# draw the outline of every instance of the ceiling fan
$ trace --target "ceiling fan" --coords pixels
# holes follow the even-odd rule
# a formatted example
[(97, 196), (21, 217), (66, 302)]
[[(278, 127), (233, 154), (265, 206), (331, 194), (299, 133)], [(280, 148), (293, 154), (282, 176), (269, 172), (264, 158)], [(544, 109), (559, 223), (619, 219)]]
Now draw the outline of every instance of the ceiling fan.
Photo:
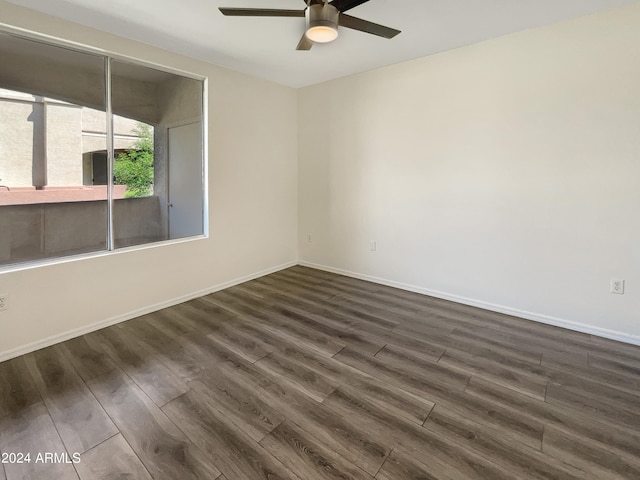
[(343, 13), (370, 0), (318, 0), (305, 0), (307, 7), (301, 10), (247, 8), (219, 8), (222, 14), (229, 16), (287, 17), (306, 17), (306, 30), (297, 46), (297, 50), (310, 50), (314, 43), (327, 43), (335, 40), (338, 35), (338, 26), (349, 28), (371, 34), (390, 39), (401, 33), (400, 31), (355, 17)]

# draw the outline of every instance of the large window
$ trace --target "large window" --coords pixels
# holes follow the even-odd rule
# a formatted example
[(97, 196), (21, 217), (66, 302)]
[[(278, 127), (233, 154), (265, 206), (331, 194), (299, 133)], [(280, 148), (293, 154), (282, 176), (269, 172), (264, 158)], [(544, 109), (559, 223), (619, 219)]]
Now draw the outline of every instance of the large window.
[(204, 234), (203, 81), (135, 63), (32, 40), (0, 32), (0, 212), (0, 266), (120, 248)]

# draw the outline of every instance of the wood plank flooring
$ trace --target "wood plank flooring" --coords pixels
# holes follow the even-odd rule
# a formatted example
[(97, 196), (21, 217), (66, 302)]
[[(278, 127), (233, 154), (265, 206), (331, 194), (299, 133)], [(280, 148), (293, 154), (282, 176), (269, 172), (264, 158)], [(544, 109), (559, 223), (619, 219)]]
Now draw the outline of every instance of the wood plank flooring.
[[(33, 462), (0, 464), (0, 480), (34, 479), (277, 480), (534, 480), (616, 480), (640, 478), (640, 348), (307, 268), (295, 267), (148, 315), (0, 364), (0, 453), (30, 453)], [(80, 462), (35, 462), (38, 453), (79, 454)]]

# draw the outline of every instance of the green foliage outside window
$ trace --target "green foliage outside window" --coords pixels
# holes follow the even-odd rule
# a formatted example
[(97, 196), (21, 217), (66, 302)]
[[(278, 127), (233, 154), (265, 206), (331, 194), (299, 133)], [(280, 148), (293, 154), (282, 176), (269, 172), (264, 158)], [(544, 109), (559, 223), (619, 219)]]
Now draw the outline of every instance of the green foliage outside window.
[(154, 156), (153, 133), (151, 126), (140, 123), (133, 132), (140, 138), (133, 144), (132, 148), (118, 155), (115, 161), (114, 168), (115, 183), (119, 185), (126, 185), (125, 198), (147, 197), (153, 193), (154, 168)]

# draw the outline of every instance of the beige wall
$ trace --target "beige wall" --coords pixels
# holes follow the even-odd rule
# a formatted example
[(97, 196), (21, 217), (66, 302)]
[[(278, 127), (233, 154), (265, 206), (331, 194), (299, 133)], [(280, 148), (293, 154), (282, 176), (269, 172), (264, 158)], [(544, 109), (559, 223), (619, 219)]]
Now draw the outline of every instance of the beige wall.
[[(299, 90), (299, 259), (402, 285), (413, 289), (531, 318), (640, 343), (640, 86), (640, 4), (514, 35)], [(609, 293), (610, 278), (627, 279), (626, 295)], [(370, 241), (377, 241), (377, 252), (370, 251)]]
[(56, 186), (83, 185), (82, 162), (82, 143), (81, 139), (82, 127), (82, 109), (73, 105), (49, 104), (46, 109), (47, 186)]
[[(100, 111), (88, 108), (82, 108), (82, 149), (83, 153), (97, 151), (106, 149), (106, 116), (105, 112)], [(140, 123), (136, 120), (125, 118), (117, 115), (113, 115), (114, 149), (126, 149), (131, 147), (136, 139), (133, 132)]]
[[(106, 133), (106, 116), (105, 112), (89, 108), (83, 108), (82, 128), (84, 132), (102, 133)], [(113, 115), (113, 126), (115, 135), (130, 135), (133, 129), (137, 127), (139, 121), (122, 117), (123, 116)]]
[(0, 359), (93, 328), (100, 324), (118, 321), (249, 276), (296, 261), (297, 255), (296, 235), (297, 227), (297, 118), (295, 90), (243, 75), (144, 45), (42, 15), (0, 0), (0, 19), (5, 23), (86, 44), (208, 77), (210, 86), (208, 107), (209, 123), (209, 206), (210, 238), (107, 255), (94, 258), (0, 273), (0, 293), (9, 294), (9, 310), (0, 312)]
[(33, 181), (32, 174), (32, 166), (34, 126), (33, 122), (29, 121), (29, 117), (33, 114), (33, 104), (29, 103), (6, 100), (0, 100), (0, 139), (2, 139), (2, 147), (0, 151), (0, 185), (17, 186), (31, 186)]
[[(11, 187), (29, 187), (34, 186), (33, 164), (35, 159), (43, 159), (46, 151), (46, 185), (54, 187), (61, 186), (77, 186), (83, 184), (83, 153), (106, 150), (106, 112), (18, 92), (0, 89), (0, 185)], [(136, 139), (134, 131), (138, 124), (138, 121), (114, 115), (114, 149), (129, 149)], [(41, 129), (36, 125), (40, 121)]]

